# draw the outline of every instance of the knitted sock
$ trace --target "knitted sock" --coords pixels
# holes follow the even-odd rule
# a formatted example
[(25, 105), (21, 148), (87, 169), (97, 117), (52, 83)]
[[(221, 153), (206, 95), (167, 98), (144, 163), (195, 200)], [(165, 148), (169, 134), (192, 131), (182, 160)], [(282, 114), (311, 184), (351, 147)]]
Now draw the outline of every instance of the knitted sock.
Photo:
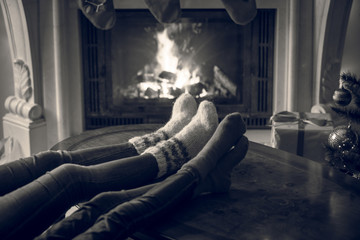
[(232, 170), (240, 161), (244, 159), (248, 149), (249, 142), (246, 136), (242, 136), (235, 146), (227, 153), (222, 158), (218, 163), (214, 169), (210, 171), (210, 172), (203, 181), (201, 181), (199, 185), (195, 190), (194, 195), (195, 197), (202, 193), (206, 193), (209, 192), (213, 193), (226, 192), (229, 190), (231, 183), (231, 174)]
[(241, 113), (233, 113), (228, 115), (221, 121), (214, 134), (208, 142), (199, 153), (195, 158), (183, 165), (183, 167), (189, 167), (197, 170), (200, 174), (201, 180), (204, 180), (210, 171), (214, 169), (218, 163), (218, 162), (229, 149), (242, 137), (246, 130), (245, 124), (240, 114)]
[(204, 101), (200, 103), (197, 113), (193, 118), (189, 124), (173, 137), (166, 141), (159, 142), (156, 146), (148, 148), (144, 153), (150, 153), (156, 158), (159, 169), (158, 178), (173, 173), (179, 169), (180, 169), (183, 164), (195, 156), (203, 147), (214, 132), (218, 124), (218, 116), (214, 104), (208, 101)]
[(156, 145), (159, 141), (166, 140), (173, 136), (181, 130), (190, 122), (192, 118), (195, 114), (197, 110), (197, 104), (194, 98), (188, 93), (185, 93), (180, 96), (176, 100), (173, 107), (171, 119), (163, 127), (152, 133), (147, 134), (142, 136), (138, 136), (130, 139), (129, 141), (135, 148), (139, 154), (143, 153), (148, 147)]
[(241, 25), (245, 25), (250, 22), (254, 19), (257, 13), (256, 2), (255, 0), (222, 0), (223, 3), (226, 9), (226, 10), (233, 21), (237, 24)]
[(154, 17), (161, 23), (170, 23), (174, 22), (179, 18), (181, 13), (180, 2), (179, 0), (144, 0)]
[(113, 0), (77, 0), (77, 4), (86, 18), (97, 28), (104, 30), (106, 30), (110, 29), (115, 25), (116, 19), (116, 14), (114, 9)]

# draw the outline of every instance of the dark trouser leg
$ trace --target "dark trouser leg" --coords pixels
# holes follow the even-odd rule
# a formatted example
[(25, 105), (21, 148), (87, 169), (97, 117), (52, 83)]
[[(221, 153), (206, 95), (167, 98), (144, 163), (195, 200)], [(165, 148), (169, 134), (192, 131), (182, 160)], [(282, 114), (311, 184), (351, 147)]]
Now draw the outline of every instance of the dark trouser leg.
[(101, 192), (110, 191), (119, 191), (123, 189), (129, 189), (149, 184), (156, 177), (158, 170), (156, 159), (151, 154), (144, 154), (144, 155), (127, 158), (87, 167), (73, 164), (65, 164), (44, 175), (30, 183), (0, 198), (0, 238), (5, 239), (8, 237), (22, 239), (36, 236), (46, 229), (62, 214), (70, 207), (75, 204), (82, 201), (88, 200)]
[(73, 214), (59, 222), (55, 224), (43, 234), (35, 239), (37, 240), (44, 239), (71, 239), (85, 231), (92, 226), (101, 215), (105, 214), (112, 209), (121, 204), (127, 201), (129, 201), (144, 194), (150, 189), (157, 184), (151, 184), (139, 188), (128, 190), (105, 192), (99, 194), (89, 201), (82, 204), (80, 204), (80, 208), (73, 213)]
[(128, 236), (144, 227), (145, 225), (166, 213), (180, 202), (191, 198), (199, 180), (199, 175), (197, 171), (191, 168), (186, 168), (181, 170), (176, 174), (169, 177), (151, 189), (143, 195), (128, 202), (119, 205), (106, 214), (101, 216), (95, 224), (85, 232), (74, 239), (124, 239)]
[(10, 192), (36, 179), (47, 172), (52, 170), (61, 165), (67, 163), (73, 163), (81, 165), (90, 165), (138, 155), (132, 144), (128, 143), (124, 143), (122, 144), (93, 148), (71, 151), (46, 151), (36, 154), (33, 156), (16, 160), (7, 164), (0, 165), (0, 174), (1, 178), (0, 187), (0, 196)]

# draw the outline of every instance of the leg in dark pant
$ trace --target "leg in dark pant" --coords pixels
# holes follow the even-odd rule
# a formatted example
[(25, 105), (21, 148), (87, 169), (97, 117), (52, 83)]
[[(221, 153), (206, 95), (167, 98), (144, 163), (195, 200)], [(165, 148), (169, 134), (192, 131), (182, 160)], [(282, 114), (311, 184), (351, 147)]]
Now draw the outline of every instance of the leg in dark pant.
[(124, 189), (134, 188), (148, 184), (157, 177), (158, 169), (156, 160), (151, 154), (144, 154), (144, 155), (117, 160), (92, 166), (83, 166), (72, 164), (64, 164), (57, 168), (49, 172), (32, 182), (0, 198), (0, 238), (3, 239), (23, 239), (23, 237), (36, 236), (46, 229), (62, 214), (70, 207), (75, 204), (82, 201), (88, 200), (100, 192), (109, 191), (118, 191)]
[(0, 174), (1, 178), (0, 191), (0, 196), (10, 192), (36, 179), (47, 172), (52, 170), (61, 165), (67, 163), (72, 163), (87, 166), (138, 155), (142, 153), (148, 148), (155, 145), (160, 141), (164, 141), (173, 136), (183, 129), (192, 119), (197, 110), (197, 104), (194, 98), (189, 94), (185, 93), (178, 97), (174, 104), (171, 118), (163, 127), (151, 133), (129, 139), (128, 142), (110, 146), (99, 147), (73, 151), (46, 151), (27, 158), (20, 159), (0, 166)]
[(117, 206), (127, 201), (129, 201), (144, 194), (153, 187), (157, 184), (152, 184), (134, 189), (129, 190), (125, 190), (114, 192), (115, 191), (101, 193), (96, 196), (89, 201), (79, 205), (81, 207), (72, 214), (70, 216), (55, 224), (53, 226), (40, 236), (35, 239), (71, 239), (85, 231), (92, 226), (101, 215), (105, 214)]
[[(109, 191), (118, 191), (124, 189), (134, 188), (148, 184), (158, 178), (166, 177), (176, 171), (189, 159), (195, 156), (206, 143), (218, 125), (218, 119), (215, 106), (207, 100), (200, 104), (198, 112), (187, 126), (168, 140), (159, 142), (156, 146), (148, 148), (142, 155), (89, 166), (82, 166), (75, 164), (64, 164), (49, 172), (25, 186), (7, 194), (0, 199), (0, 234), (19, 237), (23, 234), (36, 236), (48, 227), (57, 217), (74, 204), (83, 201), (88, 200), (100, 192)], [(8, 209), (20, 209), (15, 212)], [(14, 228), (12, 232), (7, 231)], [(38, 224), (32, 226), (34, 222)]]
[(140, 197), (134, 199), (117, 206), (106, 214), (101, 216), (94, 225), (85, 232), (73, 239), (124, 239), (136, 231), (140, 230), (150, 222), (167, 212), (179, 203), (191, 198), (196, 187), (199, 181), (199, 176), (195, 171), (183, 170), (171, 176), (156, 186)]
[(1, 178), (0, 191), (0, 196), (10, 192), (36, 179), (47, 172), (52, 170), (61, 165), (67, 163), (72, 163), (82, 165), (89, 165), (102, 163), (114, 160), (139, 155), (131, 143), (124, 143), (122, 144), (114, 145), (102, 147), (98, 147), (72, 151), (47, 151), (36, 154), (30, 157), (20, 159), (0, 166), (0, 174)]

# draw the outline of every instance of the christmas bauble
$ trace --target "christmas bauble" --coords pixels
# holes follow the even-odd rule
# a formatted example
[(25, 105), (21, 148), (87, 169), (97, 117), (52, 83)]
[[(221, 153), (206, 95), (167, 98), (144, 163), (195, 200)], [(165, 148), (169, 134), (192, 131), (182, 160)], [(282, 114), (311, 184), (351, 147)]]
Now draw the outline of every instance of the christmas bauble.
[(350, 91), (346, 89), (342, 88), (338, 88), (340, 89), (335, 90), (333, 95), (333, 99), (336, 104), (341, 106), (345, 106), (349, 104), (351, 102), (352, 96)]
[(328, 141), (329, 146), (335, 150), (344, 151), (350, 151), (357, 150), (358, 146), (358, 137), (356, 133), (348, 126), (340, 126), (336, 128), (329, 134)]

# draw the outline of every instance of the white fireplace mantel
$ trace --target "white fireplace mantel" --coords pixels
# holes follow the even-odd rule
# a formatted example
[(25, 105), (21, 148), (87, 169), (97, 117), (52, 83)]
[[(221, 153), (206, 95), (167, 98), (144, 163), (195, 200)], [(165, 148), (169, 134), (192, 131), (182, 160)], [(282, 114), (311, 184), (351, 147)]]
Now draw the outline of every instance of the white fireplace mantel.
[[(4, 137), (10, 136), (19, 142), (25, 155), (46, 149), (67, 137), (83, 132), (82, 62), (81, 57), (79, 13), (74, 0), (0, 0), (11, 50), (14, 76), (14, 93), (9, 95), (5, 103), (8, 113), (3, 117), (4, 127)], [(320, 85), (323, 78), (325, 69), (332, 65), (328, 61), (329, 52), (336, 44), (340, 44), (336, 52), (330, 55), (334, 61), (341, 61), (343, 39), (329, 41), (329, 32), (334, 33), (329, 28), (329, 16), (334, 18), (348, 12), (352, 1), (320, 0), (257, 0), (257, 8), (273, 8), (277, 10), (274, 54), (275, 58), (274, 70), (273, 111), (294, 110), (307, 111), (314, 104), (319, 103), (322, 89)], [(181, 0), (181, 7), (186, 8), (224, 8), (220, 0)], [(115, 8), (147, 8), (142, 0), (114, 0)], [(340, 24), (333, 24), (337, 29), (346, 28), (347, 18), (343, 17)], [(333, 3), (341, 4), (341, 8)]]
[(9, 95), (4, 104), (8, 112), (3, 118), (4, 138), (10, 137), (17, 146), (17, 157), (27, 156), (49, 148), (60, 140), (82, 131), (81, 76), (80, 50), (79, 40), (78, 13), (75, 1), (51, 0), (0, 0), (1, 8), (3, 12), (9, 43), (14, 76), (14, 93)]
[(32, 52), (31, 44), (28, 26), (28, 20), (25, 13), (22, 1), (2, 0), (1, 5), (4, 15), (9, 42), (11, 56), (13, 64), (13, 70), (14, 94), (7, 97), (4, 105), (8, 112), (3, 118), (4, 133), (4, 137), (11, 137), (12, 144), (17, 146), (15, 157), (22, 157), (44, 149), (46, 145), (46, 139), (41, 136), (46, 136), (46, 123), (43, 114), (43, 108), (41, 105), (41, 86), (33, 62), (36, 61), (36, 53)]

